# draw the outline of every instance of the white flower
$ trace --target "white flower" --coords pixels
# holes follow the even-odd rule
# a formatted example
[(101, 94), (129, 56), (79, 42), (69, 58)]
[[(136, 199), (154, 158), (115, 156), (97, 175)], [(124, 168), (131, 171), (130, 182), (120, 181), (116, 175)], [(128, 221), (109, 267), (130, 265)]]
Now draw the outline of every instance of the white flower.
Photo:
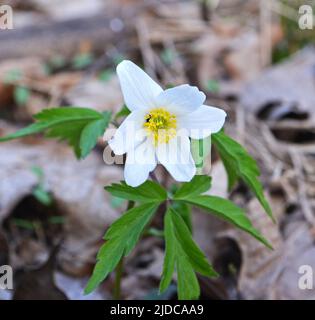
[(125, 60), (117, 66), (117, 72), (126, 105), (131, 112), (117, 130), (113, 138), (109, 141), (109, 145), (116, 155), (127, 154), (124, 173), (126, 183), (131, 186), (138, 186), (147, 180), (150, 172), (154, 170), (158, 162), (165, 167), (176, 181), (190, 181), (196, 173), (195, 163), (191, 155), (189, 137), (196, 139), (202, 139), (220, 130), (224, 125), (226, 113), (220, 109), (203, 105), (206, 98), (204, 94), (195, 87), (185, 84), (170, 89), (164, 90), (141, 69), (130, 61)]

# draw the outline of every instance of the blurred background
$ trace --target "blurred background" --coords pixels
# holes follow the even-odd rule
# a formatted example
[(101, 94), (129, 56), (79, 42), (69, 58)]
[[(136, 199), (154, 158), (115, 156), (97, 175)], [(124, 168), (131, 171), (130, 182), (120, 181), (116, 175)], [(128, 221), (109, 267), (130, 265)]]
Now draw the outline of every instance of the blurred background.
[[(124, 104), (114, 67), (125, 58), (134, 61), (165, 86), (187, 83), (197, 86), (207, 94), (207, 104), (224, 108), (229, 115), (225, 131), (247, 147), (262, 169), (261, 178), (278, 223), (273, 225), (247, 188), (241, 182), (231, 193), (227, 192), (226, 173), (214, 149), (212, 157), (213, 194), (228, 197), (244, 208), (255, 225), (276, 248), (270, 251), (245, 234), (210, 216), (197, 211), (193, 212), (195, 238), (222, 276), (214, 281), (200, 277), (202, 299), (315, 299), (315, 290), (298, 289), (299, 267), (304, 264), (315, 268), (315, 52), (314, 44), (315, 30), (299, 28), (300, 5), (309, 5), (315, 11), (315, 2), (304, 0), (188, 0), (184, 1), (130, 0), (14, 0), (0, 2), (13, 8), (13, 30), (0, 30), (0, 137), (33, 122), (32, 115), (45, 108), (71, 105), (118, 112)], [(104, 165), (102, 155), (105, 144), (101, 139), (93, 152), (85, 160), (77, 161), (69, 147), (38, 135), (0, 144), (0, 265), (11, 264), (14, 270), (14, 290), (0, 290), (0, 299), (110, 299), (114, 281), (112, 275), (92, 295), (84, 296), (83, 289), (95, 263), (95, 257), (106, 229), (126, 208), (125, 202), (106, 193), (103, 186), (122, 179), (122, 166)], [(172, 285), (163, 296), (156, 296), (163, 262), (164, 246), (162, 238), (145, 236), (125, 262), (122, 294), (124, 299), (176, 299), (176, 286)]]

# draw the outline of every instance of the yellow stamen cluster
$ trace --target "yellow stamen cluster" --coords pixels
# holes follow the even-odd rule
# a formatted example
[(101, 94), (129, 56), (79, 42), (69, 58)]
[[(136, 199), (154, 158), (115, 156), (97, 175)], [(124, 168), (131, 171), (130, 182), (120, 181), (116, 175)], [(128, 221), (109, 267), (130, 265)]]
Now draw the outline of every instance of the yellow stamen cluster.
[(170, 139), (176, 136), (176, 116), (172, 114), (166, 110), (162, 108), (157, 108), (152, 110), (145, 116), (145, 120), (144, 127), (152, 137), (154, 141), (155, 145), (162, 143), (168, 143)]

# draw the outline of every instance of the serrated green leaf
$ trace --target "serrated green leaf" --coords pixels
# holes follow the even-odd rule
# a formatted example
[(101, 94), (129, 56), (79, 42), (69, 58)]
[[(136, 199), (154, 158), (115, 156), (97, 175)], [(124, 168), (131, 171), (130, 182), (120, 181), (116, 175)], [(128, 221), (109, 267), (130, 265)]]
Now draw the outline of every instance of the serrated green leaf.
[(272, 249), (271, 245), (260, 233), (257, 229), (255, 229), (243, 210), (230, 201), (226, 199), (215, 196), (203, 195), (198, 195), (200, 196), (186, 197), (184, 201), (197, 206), (206, 210), (210, 212), (218, 217), (223, 219), (231, 223), (237, 227), (245, 231), (250, 234), (269, 248)]
[(199, 295), (199, 285), (196, 277), (193, 273), (197, 272), (205, 276), (212, 277), (219, 276), (208, 262), (206, 257), (194, 241), (189, 230), (181, 216), (172, 208), (168, 208), (164, 219), (165, 246), (165, 255), (162, 278), (160, 285), (160, 292), (163, 292), (169, 285), (171, 281), (175, 266), (176, 266), (178, 277), (178, 295), (180, 299), (196, 299)]
[(97, 257), (97, 261), (93, 271), (93, 273), (86, 286), (84, 292), (86, 294), (88, 294), (95, 290), (101, 283), (104, 279), (105, 280), (109, 273), (112, 272), (122, 257), (124, 252), (124, 243), (118, 238), (108, 241), (101, 247), (98, 253)]
[(171, 215), (173, 224), (176, 238), (178, 243), (188, 258), (190, 263), (196, 272), (200, 273), (202, 275), (209, 277), (217, 277), (218, 275), (214, 270), (207, 260), (206, 256), (200, 249), (193, 239), (191, 234), (185, 223), (179, 214), (172, 208), (169, 209)]
[(80, 146), (80, 141), (81, 133), (86, 125), (87, 122), (85, 120), (82, 120), (78, 121), (74, 122), (76, 123), (71, 123), (71, 125), (57, 124), (52, 127), (47, 131), (45, 136), (48, 138), (55, 138), (59, 141), (66, 141), (69, 145), (73, 147), (75, 154), (77, 158), (81, 158), (83, 157), (81, 153)]
[(167, 289), (171, 282), (175, 267), (176, 259), (176, 241), (173, 224), (170, 211), (168, 210), (164, 217), (164, 226), (165, 248), (165, 254), (164, 261), (163, 270), (161, 278), (159, 291), (162, 293)]
[(132, 187), (128, 186), (124, 181), (119, 184), (115, 183), (109, 186), (105, 187), (105, 190), (109, 192), (114, 196), (133, 201), (137, 201), (145, 203), (150, 203), (154, 202), (158, 203), (167, 200), (167, 194), (165, 190), (158, 184), (149, 180), (137, 187)]
[(147, 204), (143, 204), (137, 207), (135, 207), (129, 210), (120, 218), (113, 223), (108, 230), (105, 235), (104, 239), (109, 240), (113, 238), (124, 238), (125, 250), (125, 255), (129, 254), (129, 253), (135, 245), (141, 233), (145, 226), (149, 221), (159, 204), (149, 203)]
[(210, 136), (204, 139), (196, 140), (198, 139), (191, 139), (191, 152), (196, 166), (197, 174), (202, 174), (202, 170), (204, 166), (205, 160), (209, 155), (211, 152), (211, 134)]
[(108, 125), (110, 118), (110, 113), (106, 112), (102, 114), (94, 110), (90, 109), (74, 107), (62, 107), (56, 108), (46, 109), (34, 116), (37, 121), (33, 124), (5, 137), (0, 138), (0, 142), (8, 141), (14, 139), (41, 132), (46, 131), (48, 137), (56, 138), (60, 140), (66, 140), (74, 149), (75, 153), (78, 158), (82, 158), (86, 156), (90, 150), (94, 147), (97, 142), (97, 138), (103, 133)]
[(92, 292), (114, 269), (122, 257), (129, 254), (136, 244), (144, 228), (148, 223), (157, 209), (158, 205), (156, 204), (148, 203), (128, 210), (124, 215), (113, 223), (106, 233), (104, 239), (107, 240), (100, 250), (97, 256), (97, 261), (92, 275), (85, 289), (85, 294)]
[(193, 177), (193, 179), (189, 182), (183, 183), (176, 192), (174, 196), (173, 197), (174, 200), (179, 199), (183, 199), (187, 197), (191, 197), (192, 196), (201, 194), (209, 190), (211, 186), (211, 177), (204, 175), (197, 175)]
[(192, 220), (191, 215), (191, 206), (186, 203), (182, 201), (173, 201), (172, 204), (172, 206), (177, 213), (180, 214), (186, 225), (191, 233), (193, 232)]
[(234, 166), (232, 162), (231, 164), (228, 158), (221, 155), (221, 159), (225, 168), (227, 174), (228, 180), (228, 191), (231, 191), (237, 182), (238, 182), (239, 178), (236, 170), (234, 170)]
[(260, 171), (256, 162), (240, 144), (231, 138), (226, 135), (222, 131), (212, 136), (214, 143), (219, 153), (227, 172), (229, 179), (229, 190), (233, 187), (237, 181), (237, 177), (243, 180), (255, 195), (267, 213), (271, 218), (274, 222), (274, 219), (271, 208), (269, 204), (264, 195), (263, 187), (261, 183), (258, 178), (260, 175)]
[[(200, 288), (198, 280), (196, 275), (192, 266), (186, 258), (183, 251), (182, 253), (183, 255), (179, 254), (176, 263), (177, 274), (178, 298), (180, 300), (195, 300), (199, 298), (200, 294)], [(178, 251), (181, 253), (181, 250)]]
[(104, 117), (103, 119), (96, 120), (91, 122), (84, 127), (81, 133), (80, 138), (80, 142), (79, 142), (81, 153), (81, 157), (86, 157), (95, 146), (99, 137), (103, 134), (105, 130), (108, 126), (110, 119), (110, 113), (107, 113)]

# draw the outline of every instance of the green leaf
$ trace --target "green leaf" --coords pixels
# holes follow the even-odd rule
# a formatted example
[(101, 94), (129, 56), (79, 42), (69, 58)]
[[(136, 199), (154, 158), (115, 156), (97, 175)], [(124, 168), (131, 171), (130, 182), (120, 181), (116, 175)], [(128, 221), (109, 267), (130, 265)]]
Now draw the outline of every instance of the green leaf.
[(150, 228), (146, 231), (146, 235), (157, 237), (165, 238), (164, 237), (164, 231), (162, 230), (160, 230), (156, 228)]
[(100, 248), (97, 257), (97, 262), (94, 268), (93, 273), (86, 286), (84, 293), (88, 294), (95, 290), (108, 275), (109, 273), (113, 271), (118, 263), (122, 257), (124, 253), (124, 243), (118, 238), (108, 241)]
[(238, 182), (239, 178), (237, 171), (234, 169), (235, 167), (227, 157), (225, 158), (222, 154), (224, 153), (220, 153), (221, 159), (225, 168), (228, 178), (228, 191), (231, 191), (237, 182)]
[(40, 185), (34, 189), (32, 193), (35, 198), (41, 203), (47, 206), (51, 205), (53, 201), (51, 195)]
[(112, 69), (108, 68), (108, 69), (103, 70), (99, 75), (98, 77), (100, 81), (104, 82), (108, 82), (112, 77), (114, 75), (114, 71)]
[(263, 186), (258, 178), (260, 175), (260, 171), (256, 162), (240, 144), (231, 138), (226, 135), (222, 131), (212, 136), (214, 143), (219, 153), (227, 172), (229, 181), (229, 189), (233, 188), (233, 187), (237, 181), (237, 178), (242, 179), (252, 191), (255, 195), (267, 213), (273, 221), (275, 221), (272, 212), (271, 208), (269, 204), (264, 195)]
[(38, 177), (39, 181), (43, 181), (44, 175), (43, 169), (40, 167), (35, 165), (31, 167), (31, 171)]
[(46, 191), (43, 185), (44, 179), (44, 173), (42, 168), (34, 165), (34, 166), (31, 167), (31, 171), (36, 175), (38, 179), (38, 183), (36, 187), (33, 189), (32, 193), (35, 198), (41, 203), (47, 206), (51, 205), (53, 203), (53, 199), (51, 195), (48, 191)]
[(14, 139), (20, 138), (25, 136), (45, 131), (47, 132), (47, 137), (57, 138), (60, 140), (66, 140), (74, 149), (75, 153), (78, 158), (84, 158), (97, 143), (97, 139), (106, 129), (110, 120), (110, 112), (100, 113), (94, 110), (90, 109), (74, 107), (62, 107), (56, 108), (46, 109), (34, 116), (37, 121), (33, 124), (5, 137), (0, 138), (0, 142), (8, 141)]
[(89, 53), (80, 53), (75, 56), (72, 63), (74, 69), (81, 69), (85, 68), (90, 65), (93, 61), (93, 55)]
[(178, 189), (173, 197), (174, 200), (179, 199), (183, 200), (182, 199), (203, 193), (209, 190), (211, 186), (211, 177), (204, 175), (197, 175), (193, 177), (193, 179), (189, 182), (183, 183), (179, 189)]
[(165, 291), (171, 282), (173, 273), (176, 265), (178, 277), (178, 295), (179, 299), (196, 299), (199, 295), (199, 285), (195, 273), (195, 271), (205, 276), (212, 277), (219, 276), (208, 262), (206, 257), (194, 241), (189, 230), (180, 215), (172, 208), (168, 208), (164, 219), (165, 247), (165, 255), (162, 278), (160, 285), (160, 292)]
[(31, 230), (37, 229), (36, 228), (36, 222), (25, 219), (19, 218), (13, 218), (13, 222), (15, 226), (26, 229)]
[(67, 221), (66, 220), (64, 216), (52, 216), (48, 219), (49, 223), (54, 224), (63, 224)]
[(169, 208), (164, 217), (164, 226), (165, 248), (165, 254), (164, 261), (163, 270), (160, 283), (160, 287), (159, 289), (160, 293), (164, 292), (169, 286), (171, 282), (175, 267), (176, 259), (176, 251), (177, 247), (175, 235), (174, 228), (171, 216), (171, 212)]
[(257, 229), (255, 229), (243, 210), (230, 201), (226, 199), (215, 196), (203, 195), (188, 197), (184, 198), (184, 201), (197, 206), (206, 210), (210, 212), (218, 217), (223, 219), (231, 223), (237, 227), (249, 233), (250, 234), (269, 248), (272, 249), (271, 245), (260, 233)]
[(118, 197), (112, 196), (111, 201), (110, 199), (110, 203), (111, 207), (117, 209), (115, 208), (119, 208), (122, 207), (125, 203), (125, 199), (120, 198)]
[(19, 106), (25, 105), (26, 104), (28, 100), (30, 95), (30, 91), (28, 88), (21, 86), (16, 86), (14, 89), (14, 94), (13, 92), (15, 103)]
[(193, 229), (191, 215), (191, 206), (186, 203), (182, 201), (174, 201), (172, 204), (172, 206), (177, 213), (180, 214), (186, 225), (191, 233), (193, 232)]
[(131, 112), (127, 107), (126, 105), (123, 105), (121, 109), (115, 116), (115, 120), (119, 119), (119, 118), (128, 116)]
[(120, 218), (113, 223), (106, 233), (104, 239), (107, 240), (100, 250), (97, 256), (97, 261), (92, 275), (85, 289), (85, 294), (89, 294), (107, 277), (110, 272), (112, 272), (122, 257), (128, 255), (135, 246), (141, 234), (157, 209), (158, 205), (150, 203), (152, 204), (142, 204), (142, 205), (129, 210)]
[(141, 202), (146, 203), (153, 203), (151, 202), (159, 203), (167, 199), (167, 194), (165, 190), (158, 184), (149, 180), (137, 187), (132, 187), (128, 186), (124, 181), (119, 184), (115, 183), (109, 186), (105, 187), (105, 190), (109, 192), (114, 196), (128, 200)]
[(219, 93), (220, 89), (220, 83), (218, 81), (211, 79), (210, 79), (206, 82), (205, 86), (206, 84), (206, 90), (208, 91), (216, 94)]
[(184, 255), (183, 251), (179, 250), (179, 254), (180, 253), (176, 262), (177, 274), (178, 290), (178, 300), (195, 300), (199, 298), (200, 294), (200, 289), (198, 280), (196, 275), (192, 266)]
[(160, 54), (162, 60), (165, 64), (169, 65), (173, 63), (176, 57), (174, 51), (171, 49), (167, 48), (165, 49), (161, 52), (161, 56)]
[(206, 256), (204, 254), (197, 245), (192, 238), (191, 234), (185, 223), (181, 217), (174, 209), (170, 208), (171, 215), (175, 233), (176, 238), (178, 243), (183, 251), (187, 256), (191, 265), (193, 266), (194, 270), (203, 275), (209, 277), (217, 277), (218, 275), (213, 269), (207, 260)]
[(89, 123), (84, 127), (81, 133), (80, 140), (79, 144), (81, 152), (81, 157), (86, 157), (95, 146), (99, 137), (102, 136), (105, 130), (108, 126), (110, 118), (110, 113), (106, 113), (106, 115), (104, 115), (103, 119), (96, 120)]
[(194, 159), (197, 171), (197, 174), (201, 174), (204, 166), (205, 160), (207, 157), (211, 152), (211, 134), (210, 136), (204, 139), (197, 140), (195, 139), (191, 139), (191, 151), (193, 159)]

